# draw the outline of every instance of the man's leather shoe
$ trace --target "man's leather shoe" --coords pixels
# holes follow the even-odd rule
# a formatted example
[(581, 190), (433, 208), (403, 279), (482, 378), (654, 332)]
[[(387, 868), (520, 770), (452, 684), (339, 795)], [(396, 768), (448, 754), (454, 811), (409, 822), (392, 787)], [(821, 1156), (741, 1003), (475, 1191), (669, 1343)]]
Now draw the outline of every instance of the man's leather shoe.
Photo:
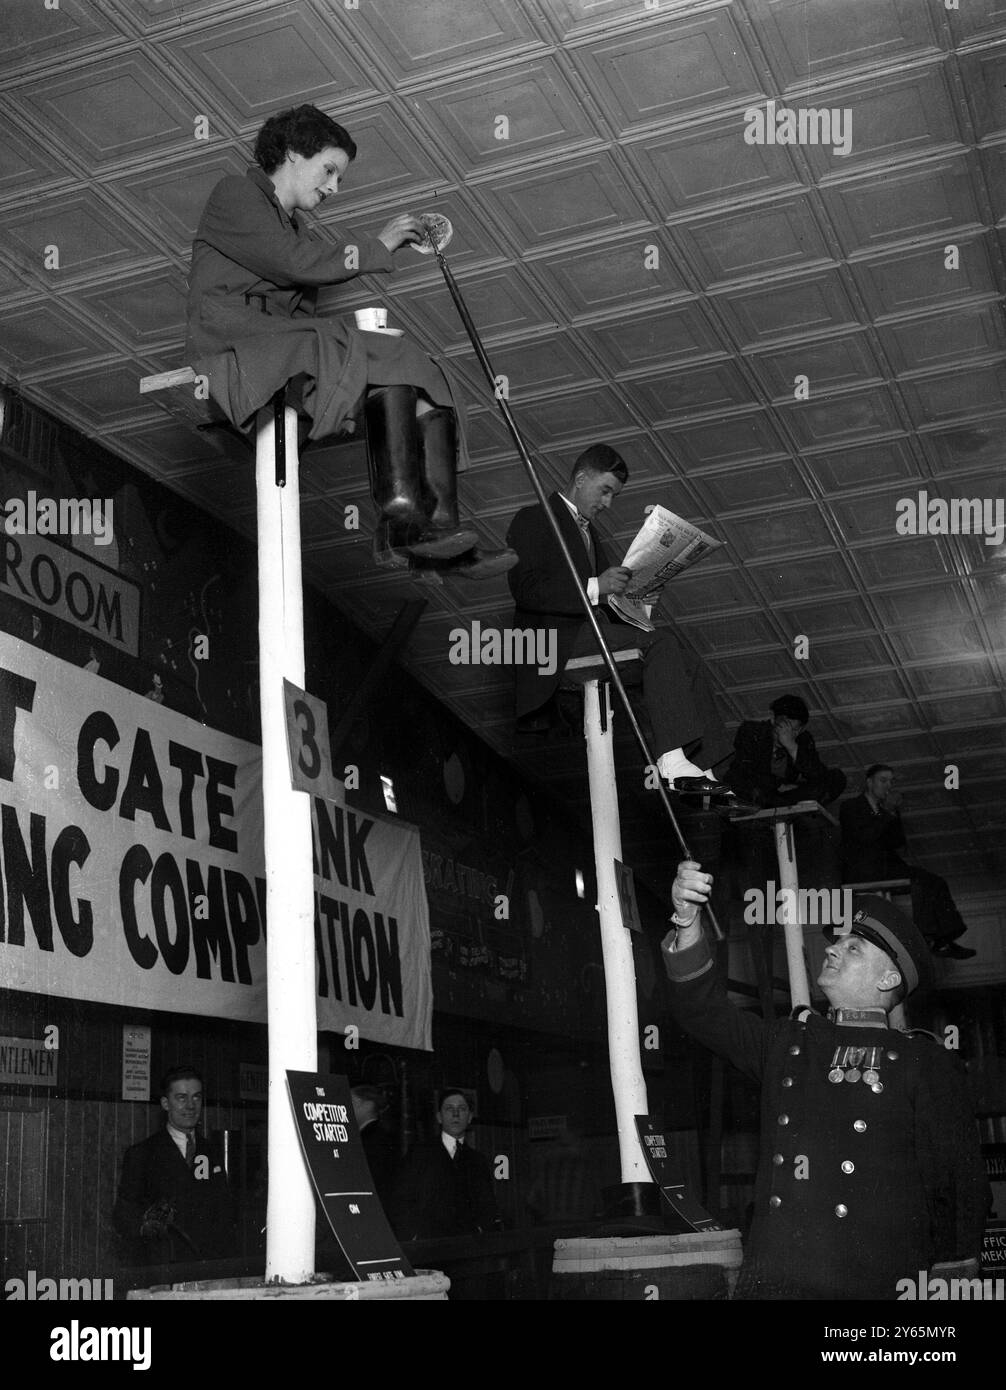
[(960, 946), (952, 940), (942, 940), (931, 944), (931, 953), (937, 957), (961, 960), (973, 958), (977, 954), (976, 950)]
[(714, 797), (721, 800), (736, 801), (736, 795), (728, 786), (713, 779), (700, 777), (678, 777), (671, 780), (670, 785), (672, 791), (685, 795)]

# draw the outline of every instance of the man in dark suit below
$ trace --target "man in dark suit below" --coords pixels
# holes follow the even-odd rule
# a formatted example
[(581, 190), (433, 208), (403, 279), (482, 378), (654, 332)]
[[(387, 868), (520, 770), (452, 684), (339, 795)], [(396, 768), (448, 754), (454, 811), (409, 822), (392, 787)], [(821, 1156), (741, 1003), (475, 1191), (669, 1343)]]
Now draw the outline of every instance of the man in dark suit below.
[(133, 1263), (147, 1264), (227, 1258), (237, 1253), (235, 1210), (221, 1158), (197, 1130), (203, 1103), (203, 1083), (200, 1074), (190, 1066), (178, 1066), (165, 1073), (161, 1083), (161, 1105), (168, 1121), (162, 1130), (126, 1150), (114, 1215), (114, 1226), (130, 1250)]
[(907, 863), (899, 852), (907, 848), (900, 812), (901, 794), (893, 789), (894, 773), (889, 765), (874, 764), (866, 772), (863, 793), (842, 803), (840, 810), (844, 875), (847, 882), (866, 882), (907, 877), (911, 881), (912, 911), (915, 924), (927, 941), (934, 955), (956, 959), (968, 959), (976, 954), (975, 950), (958, 945), (957, 941), (967, 930), (944, 879), (926, 869)]
[(393, 1136), (386, 1131), (381, 1122), (381, 1116), (388, 1106), (381, 1091), (375, 1086), (364, 1084), (352, 1087), (351, 1098), (364, 1152), (377, 1194), (383, 1204), (387, 1204), (397, 1164), (397, 1156)]
[[(613, 448), (596, 443), (576, 459), (568, 485), (548, 500), (576, 563), (578, 573), (613, 650), (637, 647), (644, 652), (643, 694), (652, 726), (659, 771), (675, 790), (731, 795), (714, 777), (714, 767), (729, 755), (730, 745), (700, 663), (682, 647), (667, 628), (649, 634), (625, 622), (604, 602), (609, 595), (624, 593), (632, 576), (628, 568), (611, 564), (592, 522), (613, 503), (628, 477), (627, 466)], [(535, 665), (514, 666), (517, 728), (532, 730), (547, 727), (566, 661), (572, 656), (596, 654), (596, 640), (587, 621), (574, 583), (541, 504), (519, 510), (508, 531), (507, 544), (518, 554), (518, 563), (507, 576), (515, 604), (514, 622), (518, 628), (555, 629), (556, 670), (546, 675)]]
[(734, 739), (734, 758), (724, 778), (737, 794), (763, 807), (792, 805), (804, 800), (814, 800), (823, 806), (835, 800), (844, 791), (847, 779), (840, 769), (826, 767), (817, 752), (814, 740), (808, 729), (809, 711), (803, 699), (793, 693), (776, 698), (770, 707), (773, 719), (766, 721), (747, 720), (740, 724)]
[(491, 1170), (487, 1159), (473, 1149), (466, 1139), (473, 1115), (465, 1093), (454, 1090), (442, 1093), (436, 1117), (439, 1129), (432, 1143), (415, 1145), (405, 1161), (395, 1183), (390, 1204), (390, 1219), (399, 1239), (408, 1240), (486, 1233), (503, 1228), (496, 1201)]

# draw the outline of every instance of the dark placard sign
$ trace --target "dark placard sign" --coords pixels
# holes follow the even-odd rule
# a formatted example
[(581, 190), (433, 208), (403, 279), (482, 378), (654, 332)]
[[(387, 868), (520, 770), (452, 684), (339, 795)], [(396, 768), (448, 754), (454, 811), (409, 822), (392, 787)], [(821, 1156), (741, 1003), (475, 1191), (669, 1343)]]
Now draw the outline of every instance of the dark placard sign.
[(669, 1156), (669, 1149), (663, 1132), (659, 1130), (649, 1116), (635, 1116), (637, 1130), (648, 1168), (663, 1197), (675, 1213), (695, 1231), (721, 1230), (722, 1228), (687, 1190), (680, 1178), (680, 1172)]
[(358, 1280), (390, 1280), (411, 1276), (415, 1273), (401, 1251), (376, 1194), (355, 1119), (348, 1081), (343, 1076), (287, 1071), (287, 1084), (301, 1145), (315, 1190), (333, 1233)]

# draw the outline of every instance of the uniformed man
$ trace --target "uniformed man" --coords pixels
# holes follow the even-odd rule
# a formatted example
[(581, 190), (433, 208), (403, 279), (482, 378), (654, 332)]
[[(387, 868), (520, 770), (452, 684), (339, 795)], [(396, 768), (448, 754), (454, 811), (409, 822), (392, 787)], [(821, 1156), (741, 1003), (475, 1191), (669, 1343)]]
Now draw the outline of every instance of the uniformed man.
[(939, 1264), (942, 1277), (976, 1275), (988, 1195), (975, 1122), (958, 1060), (931, 1033), (891, 1031), (887, 1014), (918, 985), (929, 961), (925, 942), (912, 923), (890, 902), (878, 896), (857, 896), (850, 926), (832, 931), (818, 982), (831, 1006), (825, 1019), (805, 1007), (786, 1019), (767, 1021), (731, 1005), (701, 929), (701, 907), (708, 899), (713, 879), (687, 861), (679, 866), (673, 889), (674, 928), (663, 943), (675, 1017), (688, 1032), (762, 1085), (761, 1146), (753, 1222), (735, 1297), (751, 1299), (895, 1299), (899, 1280), (916, 1279)]

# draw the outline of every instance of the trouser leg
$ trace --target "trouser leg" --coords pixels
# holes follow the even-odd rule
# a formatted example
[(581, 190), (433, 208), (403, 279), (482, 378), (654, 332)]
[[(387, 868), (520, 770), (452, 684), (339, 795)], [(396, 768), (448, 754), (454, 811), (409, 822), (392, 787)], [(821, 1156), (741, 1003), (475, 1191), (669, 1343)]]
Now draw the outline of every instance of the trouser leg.
[(732, 757), (733, 747), (716, 708), (711, 688), (700, 661), (685, 649), (669, 631), (661, 630), (653, 634), (639, 633), (639, 645), (645, 650), (643, 689), (654, 737), (654, 751), (657, 757), (669, 749), (682, 748), (689, 759), (702, 769), (711, 768), (715, 773), (717, 765)]

